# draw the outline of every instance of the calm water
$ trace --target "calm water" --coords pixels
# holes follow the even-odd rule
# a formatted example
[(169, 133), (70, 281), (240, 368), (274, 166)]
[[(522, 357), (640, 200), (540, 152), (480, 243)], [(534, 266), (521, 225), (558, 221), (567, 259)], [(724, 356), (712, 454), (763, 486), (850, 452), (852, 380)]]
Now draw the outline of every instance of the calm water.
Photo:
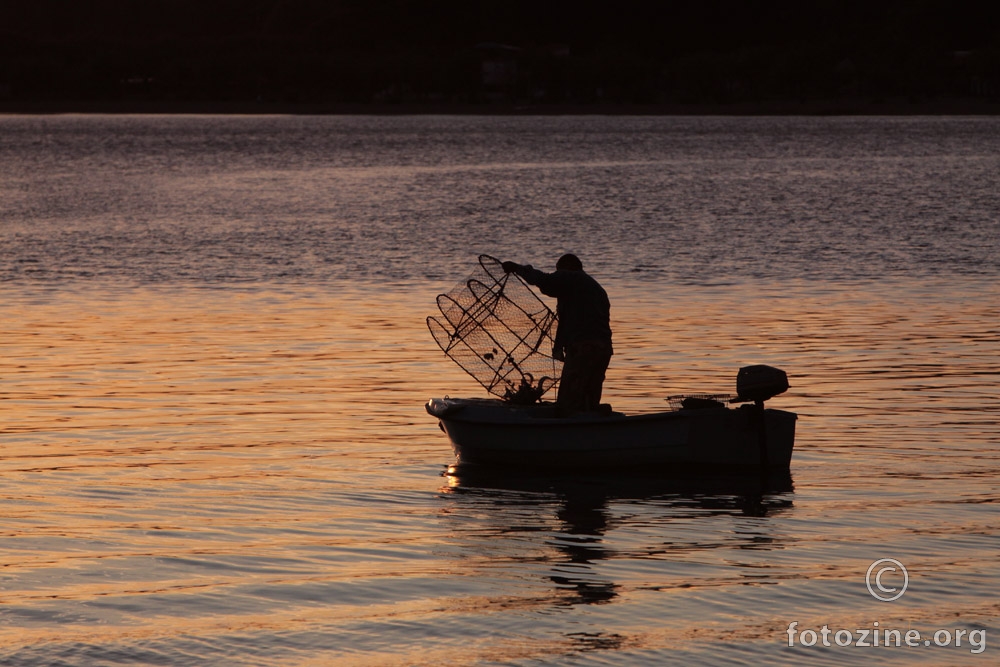
[[(1000, 391), (1000, 118), (410, 118), (6, 116), (0, 123), (0, 661), (13, 665), (324, 665), (995, 664), (1000, 640)], [(424, 325), (436, 297), (469, 272), (480, 251), (547, 267), (564, 251), (576, 251), (611, 294), (616, 348), (605, 396), (622, 411), (660, 410), (670, 393), (732, 393), (739, 366), (765, 362), (787, 370), (794, 387), (771, 404), (800, 414), (790, 480), (639, 475), (589, 478), (447, 474), (452, 452), (422, 403), (433, 396), (485, 393), (438, 351)], [(922, 633), (917, 647), (786, 646), (791, 622), (800, 630), (885, 628)], [(909, 571), (909, 588), (896, 602), (879, 602), (865, 588), (865, 570), (878, 558), (897, 558)], [(965, 634), (961, 647), (924, 646), (937, 630)]]

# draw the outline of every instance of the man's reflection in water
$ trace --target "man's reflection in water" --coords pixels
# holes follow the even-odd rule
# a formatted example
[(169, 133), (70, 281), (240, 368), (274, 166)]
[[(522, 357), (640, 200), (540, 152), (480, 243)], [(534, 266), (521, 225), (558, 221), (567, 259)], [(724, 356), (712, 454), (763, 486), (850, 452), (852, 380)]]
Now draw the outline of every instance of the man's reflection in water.
[[(620, 585), (598, 575), (594, 566), (600, 560), (615, 558), (615, 551), (606, 544), (605, 535), (610, 530), (627, 524), (629, 517), (613, 517), (608, 508), (609, 501), (622, 501), (639, 506), (652, 504), (668, 529), (671, 519), (741, 515), (762, 518), (774, 511), (792, 507), (791, 498), (779, 495), (792, 491), (791, 477), (787, 473), (770, 476), (763, 487), (757, 475), (672, 477), (660, 475), (572, 476), (525, 475), (456, 467), (448, 470), (448, 485), (442, 492), (463, 501), (459, 505), (490, 524), (485, 532), (491, 536), (505, 538), (505, 543), (474, 541), (466, 546), (471, 549), (493, 551), (502, 560), (512, 545), (523, 551), (525, 543), (508, 540), (513, 535), (545, 535), (544, 543), (529, 541), (527, 547), (544, 547), (551, 556), (540, 559), (551, 567), (548, 577), (555, 585), (556, 593), (549, 602), (557, 607), (611, 602), (619, 595)], [(750, 546), (757, 546), (771, 538), (757, 534), (744, 536)], [(484, 527), (480, 522), (469, 537), (482, 538)], [(662, 543), (654, 547), (662, 554)]]
[(555, 565), (554, 574), (549, 577), (559, 588), (575, 590), (576, 599), (566, 599), (563, 604), (592, 604), (608, 602), (616, 596), (617, 585), (610, 581), (602, 581), (594, 576), (592, 562), (609, 557), (603, 542), (603, 536), (608, 527), (607, 497), (600, 492), (583, 493), (566, 495), (556, 516), (563, 522), (563, 534), (556, 539), (554, 546), (567, 557), (564, 563)]

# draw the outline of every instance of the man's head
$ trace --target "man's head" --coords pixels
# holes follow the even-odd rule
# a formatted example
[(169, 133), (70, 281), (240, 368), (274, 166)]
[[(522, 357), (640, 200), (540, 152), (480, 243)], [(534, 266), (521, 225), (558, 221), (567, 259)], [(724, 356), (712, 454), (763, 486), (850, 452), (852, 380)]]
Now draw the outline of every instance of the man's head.
[(582, 263), (576, 255), (572, 254), (564, 254), (558, 261), (556, 265), (556, 270), (564, 270), (581, 271), (583, 270)]

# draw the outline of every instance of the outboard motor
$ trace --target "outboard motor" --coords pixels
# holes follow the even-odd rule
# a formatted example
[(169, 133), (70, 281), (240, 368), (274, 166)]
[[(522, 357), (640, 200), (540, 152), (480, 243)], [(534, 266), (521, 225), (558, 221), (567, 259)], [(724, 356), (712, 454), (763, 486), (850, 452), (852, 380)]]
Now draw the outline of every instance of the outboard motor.
[(737, 396), (732, 402), (752, 402), (760, 404), (767, 400), (788, 390), (789, 385), (786, 373), (780, 369), (765, 365), (755, 365), (741, 368), (738, 372), (736, 383), (737, 387)]
[(787, 376), (785, 372), (777, 368), (765, 365), (755, 365), (742, 368), (738, 371), (737, 380), (737, 397), (731, 402), (754, 402), (753, 409), (758, 426), (758, 443), (760, 464), (762, 475), (766, 477), (766, 472), (769, 465), (768, 458), (764, 405), (765, 401), (786, 391), (789, 387)]

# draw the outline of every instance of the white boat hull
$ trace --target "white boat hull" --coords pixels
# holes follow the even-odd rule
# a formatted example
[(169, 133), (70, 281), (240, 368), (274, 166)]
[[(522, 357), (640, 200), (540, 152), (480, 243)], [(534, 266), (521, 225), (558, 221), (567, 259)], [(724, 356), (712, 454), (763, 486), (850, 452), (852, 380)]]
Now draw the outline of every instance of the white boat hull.
[[(753, 406), (688, 409), (628, 416), (618, 413), (556, 418), (551, 406), (514, 406), (500, 401), (476, 399), (433, 399), (426, 404), (428, 413), (438, 418), (443, 431), (447, 434), (460, 463), (496, 466), (579, 468), (598, 468), (640, 466), (762, 466), (787, 469), (791, 461), (796, 417), (794, 413), (773, 409), (761, 410)], [(760, 421), (762, 414), (764, 422), (763, 434)]]

